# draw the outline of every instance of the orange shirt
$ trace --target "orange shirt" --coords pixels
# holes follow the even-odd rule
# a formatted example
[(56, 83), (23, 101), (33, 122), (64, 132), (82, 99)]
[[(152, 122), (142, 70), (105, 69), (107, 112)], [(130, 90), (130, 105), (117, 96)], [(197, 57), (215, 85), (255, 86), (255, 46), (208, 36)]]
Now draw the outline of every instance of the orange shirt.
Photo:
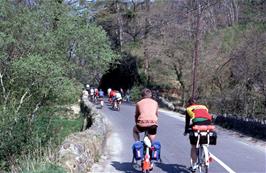
[(136, 124), (142, 127), (145, 127), (153, 125), (157, 125), (158, 123), (158, 103), (154, 100), (150, 98), (145, 98), (136, 103), (136, 111), (135, 118)]

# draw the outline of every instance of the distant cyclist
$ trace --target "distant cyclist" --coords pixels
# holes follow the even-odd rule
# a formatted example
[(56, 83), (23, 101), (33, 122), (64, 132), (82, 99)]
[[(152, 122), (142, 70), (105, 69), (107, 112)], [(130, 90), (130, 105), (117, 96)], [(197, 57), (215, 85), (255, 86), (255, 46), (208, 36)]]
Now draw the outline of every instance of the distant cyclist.
[(102, 108), (104, 104), (104, 93), (102, 89), (100, 89), (99, 92), (98, 96), (99, 94), (99, 99), (101, 107)]
[(98, 93), (99, 97), (99, 98), (103, 98), (104, 96), (104, 92), (101, 88), (99, 91), (99, 95)]
[(90, 90), (90, 94), (89, 92), (90, 96), (90, 101), (93, 102), (94, 102), (94, 88), (91, 87)]
[(152, 142), (155, 139), (157, 131), (158, 122), (158, 103), (154, 100), (152, 98), (152, 91), (146, 88), (142, 90), (142, 99), (136, 104), (135, 121), (136, 124), (133, 129), (133, 136), (136, 142), (140, 140), (140, 136), (139, 133), (146, 131), (148, 132), (148, 136)]
[(90, 85), (88, 84), (86, 84), (85, 88), (89, 93), (90, 89)]
[(99, 93), (98, 88), (95, 88), (94, 91), (94, 101), (97, 102), (99, 97)]
[(120, 92), (116, 91), (115, 98), (116, 100), (121, 101), (122, 101), (122, 96)]
[(116, 91), (115, 90), (111, 90), (109, 95), (109, 99), (110, 103), (113, 103), (114, 99), (115, 101)]
[[(189, 128), (190, 128), (195, 125), (210, 125), (212, 121), (212, 115), (208, 113), (208, 110), (206, 106), (205, 105), (197, 104), (196, 105), (196, 101), (194, 98), (190, 98), (187, 103), (186, 108), (186, 113), (185, 130), (184, 134), (185, 136), (188, 132), (189, 134)], [(196, 164), (195, 166), (196, 161), (197, 157), (196, 151), (196, 147), (195, 145), (191, 145), (191, 153), (192, 165), (195, 165), (190, 168), (193, 171), (197, 170), (196, 169)], [(191, 121), (192, 123), (189, 122)]]
[(108, 88), (107, 91), (108, 96), (110, 96), (110, 92), (113, 90), (110, 88)]

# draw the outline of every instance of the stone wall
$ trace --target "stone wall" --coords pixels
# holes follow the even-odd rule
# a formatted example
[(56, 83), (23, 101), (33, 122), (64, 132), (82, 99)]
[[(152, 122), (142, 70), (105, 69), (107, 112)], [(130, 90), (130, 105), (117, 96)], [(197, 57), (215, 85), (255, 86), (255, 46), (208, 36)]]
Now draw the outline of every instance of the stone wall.
[(247, 118), (242, 116), (226, 115), (219, 115), (215, 117), (215, 124), (217, 124), (225, 128), (235, 130), (244, 134), (257, 138), (261, 139), (266, 140), (266, 120), (261, 120), (253, 118)]
[(108, 122), (103, 116), (88, 99), (86, 96), (82, 96), (81, 101), (81, 111), (85, 117), (83, 118), (85, 119), (83, 127), (84, 131), (72, 134), (63, 142), (59, 150), (58, 159), (58, 163), (65, 168), (68, 172), (75, 173), (82, 173), (88, 172), (93, 164), (98, 161), (102, 153), (107, 133), (109, 130)]

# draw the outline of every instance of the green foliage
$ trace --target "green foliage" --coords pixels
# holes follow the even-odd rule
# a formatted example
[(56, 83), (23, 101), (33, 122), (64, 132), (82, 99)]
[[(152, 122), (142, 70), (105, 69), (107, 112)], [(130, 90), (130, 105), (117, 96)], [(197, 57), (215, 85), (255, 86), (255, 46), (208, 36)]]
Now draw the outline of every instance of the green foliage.
[(48, 164), (37, 165), (35, 169), (33, 170), (22, 171), (22, 173), (66, 173), (66, 171), (64, 170), (65, 169), (56, 165), (47, 163)]
[(125, 13), (125, 17), (126, 17), (131, 20), (135, 18), (137, 16), (136, 12), (132, 11), (134, 10), (127, 9), (127, 11)]
[(80, 30), (79, 36), (77, 39), (79, 40), (79, 44), (77, 46), (77, 55), (84, 58), (88, 63), (88, 67), (95, 70), (99, 73), (103, 73), (104, 72), (108, 69), (109, 65), (109, 63), (114, 61), (117, 57), (112, 51), (110, 48), (110, 43), (107, 38), (106, 34), (103, 29), (95, 25), (84, 25)]
[[(80, 94), (80, 85), (77, 80), (84, 81), (88, 79), (98, 78), (106, 71), (110, 63), (114, 62), (119, 57), (110, 49), (110, 43), (103, 29), (95, 24), (90, 23), (85, 13), (82, 15), (76, 15), (66, 3), (59, 3), (53, 0), (37, 1), (32, 7), (23, 1), (16, 1), (0, 0), (0, 73), (2, 81), (0, 87), (0, 135), (1, 139), (0, 152), (0, 169), (6, 169), (13, 164), (17, 164), (17, 159), (9, 161), (11, 159), (16, 158), (20, 155), (27, 155), (31, 151), (50, 145), (54, 147), (70, 133), (80, 130), (80, 120), (70, 120), (59, 117), (63, 115), (55, 114), (54, 106), (59, 105), (68, 105), (77, 102)], [(81, 72), (89, 76), (86, 78), (79, 77)]]
[(233, 49), (234, 49), (237, 44), (235, 44), (239, 41), (240, 37), (239, 37), (241, 34), (242, 33), (241, 26), (235, 26), (228, 28), (224, 29), (224, 34), (222, 42), (222, 48), (225, 52), (229, 52)]
[(133, 87), (130, 91), (130, 96), (132, 100), (132, 101), (136, 102), (140, 100), (141, 98), (141, 90), (145, 87), (141, 86), (135, 86), (137, 85), (133, 86)]
[[(8, 111), (1, 111), (0, 114), (8, 115), (12, 118), (5, 119), (4, 123), (1, 123), (0, 134), (1, 139), (0, 152), (0, 158), (2, 167), (0, 169), (6, 169), (7, 165), (7, 160), (11, 160), (13, 155), (31, 155), (31, 151), (34, 151), (37, 147), (40, 151), (46, 147), (55, 147), (61, 143), (69, 134), (79, 131), (82, 125), (82, 122), (80, 118), (76, 119), (72, 119), (62, 118), (63, 117), (62, 113), (58, 114), (55, 112), (59, 112), (61, 108), (57, 109), (51, 107), (47, 107), (47, 108), (40, 111), (37, 117), (33, 121), (29, 121), (27, 116), (19, 115), (16, 120), (13, 119), (12, 112)], [(42, 157), (41, 155), (37, 157)], [(3, 122), (3, 119), (0, 121)]]

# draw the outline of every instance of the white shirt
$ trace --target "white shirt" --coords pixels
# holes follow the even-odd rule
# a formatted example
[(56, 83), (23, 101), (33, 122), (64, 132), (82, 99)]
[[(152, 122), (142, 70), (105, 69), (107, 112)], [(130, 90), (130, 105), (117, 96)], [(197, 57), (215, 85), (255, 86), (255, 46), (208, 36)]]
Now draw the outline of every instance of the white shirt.
[(94, 89), (92, 87), (90, 90), (90, 95), (93, 95), (94, 93)]
[(107, 92), (109, 96), (112, 89), (110, 87), (107, 91)]
[(122, 98), (122, 97), (120, 93), (118, 92), (117, 91), (116, 95), (115, 95), (117, 100), (123, 99)]

